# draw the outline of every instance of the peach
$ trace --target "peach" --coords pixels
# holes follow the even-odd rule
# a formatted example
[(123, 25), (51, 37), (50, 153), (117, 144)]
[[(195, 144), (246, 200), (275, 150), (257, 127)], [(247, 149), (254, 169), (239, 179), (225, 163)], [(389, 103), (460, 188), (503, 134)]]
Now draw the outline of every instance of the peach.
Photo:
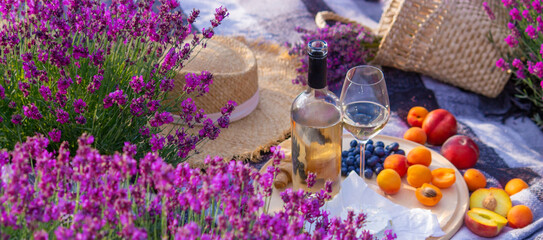
[(456, 168), (461, 169), (465, 169), (474, 167), (479, 157), (479, 149), (476, 143), (470, 138), (466, 136), (462, 135), (456, 135), (447, 139), (443, 145), (441, 149), (441, 154), (451, 162)]
[(407, 120), (408, 124), (412, 127), (421, 127), (423, 122), (423, 121), (429, 112), (427, 109), (421, 106), (415, 106), (410, 109), (407, 116)]
[(497, 236), (503, 228), (507, 223), (507, 219), (504, 217), (496, 213), (486, 209), (480, 208), (473, 208), (466, 213), (464, 218), (464, 222), (467, 228), (475, 234), (479, 236), (488, 238)]
[(391, 169), (395, 171), (402, 177), (407, 173), (408, 168), (407, 159), (404, 155), (396, 154), (392, 154), (385, 159), (383, 165), (384, 169)]
[(443, 144), (448, 138), (456, 134), (457, 130), (457, 122), (455, 118), (451, 113), (446, 110), (442, 109), (437, 109), (428, 113), (422, 124), (422, 128), (425, 132), (427, 136), (427, 143), (438, 146)]
[(511, 200), (509, 196), (503, 189), (495, 188), (480, 188), (473, 192), (470, 198), (470, 209), (477, 208), (484, 208), (494, 212), (506, 218), (508, 212), (511, 208), (512, 204)]

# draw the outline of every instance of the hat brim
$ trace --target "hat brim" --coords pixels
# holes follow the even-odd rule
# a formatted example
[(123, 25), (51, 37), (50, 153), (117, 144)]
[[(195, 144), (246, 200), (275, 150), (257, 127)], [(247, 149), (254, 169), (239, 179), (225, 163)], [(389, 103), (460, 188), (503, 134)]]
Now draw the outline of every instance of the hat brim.
[(188, 160), (192, 167), (204, 167), (204, 161), (207, 156), (219, 156), (225, 159), (248, 160), (257, 161), (262, 152), (268, 151), (271, 146), (276, 145), (290, 136), (290, 110), (292, 102), (297, 95), (303, 90), (302, 86), (292, 84), (291, 80), (296, 77), (296, 61), (287, 55), (287, 49), (276, 44), (260, 41), (249, 41), (242, 38), (237, 38), (248, 46), (253, 52), (257, 60), (258, 72), (258, 81), (260, 100), (254, 111), (244, 118), (231, 123), (228, 128), (222, 129), (217, 139), (203, 143), (197, 146), (197, 152), (191, 155)]

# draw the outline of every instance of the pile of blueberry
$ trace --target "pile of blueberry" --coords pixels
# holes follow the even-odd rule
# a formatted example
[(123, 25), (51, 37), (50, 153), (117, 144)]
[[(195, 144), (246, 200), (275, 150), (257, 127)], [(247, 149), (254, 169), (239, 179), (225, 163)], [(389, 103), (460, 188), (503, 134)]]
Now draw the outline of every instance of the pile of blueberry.
[[(372, 178), (373, 174), (377, 175), (384, 169), (383, 164), (386, 157), (392, 154), (398, 154), (405, 155), (405, 151), (399, 148), (399, 143), (395, 142), (391, 143), (387, 146), (381, 141), (377, 141), (374, 143), (371, 139), (366, 143), (365, 154), (365, 161), (366, 169), (363, 174), (368, 179)], [(354, 171), (358, 174), (360, 174), (360, 146), (356, 140), (352, 140), (350, 143), (350, 149), (342, 151), (341, 175), (346, 176), (352, 171)]]

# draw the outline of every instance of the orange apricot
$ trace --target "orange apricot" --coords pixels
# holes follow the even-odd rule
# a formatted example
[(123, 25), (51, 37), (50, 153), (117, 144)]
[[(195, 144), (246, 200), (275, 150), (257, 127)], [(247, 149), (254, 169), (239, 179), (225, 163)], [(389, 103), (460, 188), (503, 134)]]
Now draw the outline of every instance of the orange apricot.
[(432, 170), (432, 176), (433, 176), (432, 180), (432, 184), (442, 189), (448, 188), (448, 187), (452, 186), (455, 182), (456, 181), (455, 170), (450, 168), (439, 168)]
[(387, 194), (394, 194), (398, 193), (401, 187), (401, 179), (399, 174), (395, 171), (391, 169), (383, 169), (379, 174), (376, 179), (376, 181), (380, 189)]
[(415, 127), (421, 127), (423, 122), (425, 118), (429, 112), (427, 109), (421, 106), (415, 106), (410, 109), (407, 116), (407, 121), (410, 126)]
[(418, 146), (412, 149), (411, 149), (407, 155), (407, 157), (408, 165), (421, 164), (428, 167), (431, 163), (432, 162), (432, 158), (430, 150), (424, 146)]
[(480, 171), (476, 169), (470, 168), (464, 173), (463, 177), (468, 187), (469, 191), (474, 191), (480, 188), (485, 188), (487, 183), (486, 181), (486, 177)]
[(519, 178), (513, 178), (515, 179), (511, 179), (506, 185), (504, 189), (510, 196), (515, 194), (519, 192), (524, 189), (529, 187), (527, 183), (521, 179)]
[(427, 140), (427, 136), (425, 132), (422, 128), (418, 127), (411, 127), (405, 132), (403, 138), (423, 145), (425, 144)]
[(405, 176), (407, 172), (408, 167), (407, 163), (407, 159), (404, 155), (398, 154), (392, 154), (385, 158), (383, 165), (384, 169), (392, 169), (396, 171), (399, 175), (401, 177)]
[(432, 180), (432, 174), (430, 169), (426, 166), (420, 164), (416, 164), (409, 167), (407, 173), (407, 180), (408, 184), (416, 188), (420, 187), (421, 186), (425, 183), (430, 183)]
[(421, 187), (417, 188), (415, 193), (416, 195), (417, 200), (421, 203), (426, 206), (434, 206), (440, 201), (442, 197), (442, 193), (440, 189), (437, 187), (427, 183), (424, 183)]
[(508, 223), (510, 227), (515, 228), (522, 228), (532, 223), (533, 217), (532, 211), (526, 206), (524, 205), (517, 205), (515, 206), (514, 206), (508, 211), (507, 216)]

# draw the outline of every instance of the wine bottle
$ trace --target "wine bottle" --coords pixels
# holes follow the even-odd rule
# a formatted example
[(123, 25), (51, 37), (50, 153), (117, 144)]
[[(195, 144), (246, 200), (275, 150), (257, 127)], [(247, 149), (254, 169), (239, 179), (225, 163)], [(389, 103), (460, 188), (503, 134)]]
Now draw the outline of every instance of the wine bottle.
[[(313, 40), (308, 43), (308, 88), (298, 95), (292, 103), (291, 114), (293, 178), (293, 189), (304, 189), (312, 192), (316, 192), (324, 188), (326, 181), (332, 181), (332, 195), (338, 194), (341, 177), (342, 124), (341, 110), (338, 97), (332, 92), (328, 90), (326, 78), (327, 72), (327, 42), (320, 40)], [(312, 188), (307, 187), (307, 177), (310, 172), (316, 174), (316, 181)]]

